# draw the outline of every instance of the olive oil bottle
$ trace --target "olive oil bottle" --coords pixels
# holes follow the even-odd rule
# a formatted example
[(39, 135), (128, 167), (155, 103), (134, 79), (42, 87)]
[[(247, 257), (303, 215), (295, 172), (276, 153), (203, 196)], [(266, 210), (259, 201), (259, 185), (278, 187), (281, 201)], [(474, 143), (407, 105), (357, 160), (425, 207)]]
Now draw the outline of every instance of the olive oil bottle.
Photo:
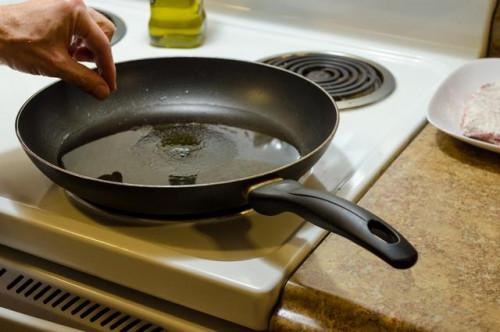
[(205, 13), (203, 0), (150, 0), (151, 14), (149, 24), (149, 31), (151, 44), (155, 46), (175, 48), (192, 48), (201, 45), (203, 41), (205, 30)]

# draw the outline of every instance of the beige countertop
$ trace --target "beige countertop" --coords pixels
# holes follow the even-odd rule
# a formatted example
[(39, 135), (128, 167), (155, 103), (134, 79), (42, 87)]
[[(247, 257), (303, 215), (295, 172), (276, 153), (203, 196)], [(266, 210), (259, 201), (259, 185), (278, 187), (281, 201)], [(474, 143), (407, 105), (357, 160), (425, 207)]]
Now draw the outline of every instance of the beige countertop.
[(419, 251), (419, 261), (410, 270), (395, 270), (365, 250), (334, 234), (329, 235), (294, 274), (284, 289), (281, 302), (271, 320), (271, 330), (278, 331), (302, 330), (355, 331), (384, 331), (388, 330), (409, 331), (500, 331), (500, 155), (473, 147), (445, 135), (428, 125), (393, 163), (361, 200), (359, 204), (383, 218), (398, 229)]

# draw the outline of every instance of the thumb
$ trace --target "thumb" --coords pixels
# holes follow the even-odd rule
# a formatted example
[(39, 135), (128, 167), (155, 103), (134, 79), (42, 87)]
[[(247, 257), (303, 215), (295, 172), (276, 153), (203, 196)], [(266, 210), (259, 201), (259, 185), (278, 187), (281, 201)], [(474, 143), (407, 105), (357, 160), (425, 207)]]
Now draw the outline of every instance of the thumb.
[(57, 69), (57, 76), (64, 80), (77, 86), (83, 90), (99, 99), (104, 99), (109, 96), (110, 92), (108, 85), (102, 77), (92, 70), (74, 60), (68, 55), (67, 59), (60, 64)]

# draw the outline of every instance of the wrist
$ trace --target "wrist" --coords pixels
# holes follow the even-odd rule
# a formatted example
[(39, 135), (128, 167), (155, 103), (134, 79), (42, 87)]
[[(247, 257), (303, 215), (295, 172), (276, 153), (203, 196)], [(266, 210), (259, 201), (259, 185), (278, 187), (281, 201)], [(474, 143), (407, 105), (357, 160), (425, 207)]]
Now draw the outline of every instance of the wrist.
[(9, 64), (9, 60), (13, 55), (17, 56), (16, 54), (12, 54), (13, 45), (15, 45), (19, 38), (18, 34), (15, 32), (21, 27), (21, 23), (19, 19), (19, 15), (15, 14), (20, 10), (19, 5), (14, 4), (12, 5), (1, 5), (0, 8), (0, 63), (5, 63)]
[(12, 19), (10, 13), (10, 5), (4, 5), (0, 7), (0, 63), (3, 62), (6, 49), (10, 39), (11, 39), (11, 35), (9, 31), (9, 23)]

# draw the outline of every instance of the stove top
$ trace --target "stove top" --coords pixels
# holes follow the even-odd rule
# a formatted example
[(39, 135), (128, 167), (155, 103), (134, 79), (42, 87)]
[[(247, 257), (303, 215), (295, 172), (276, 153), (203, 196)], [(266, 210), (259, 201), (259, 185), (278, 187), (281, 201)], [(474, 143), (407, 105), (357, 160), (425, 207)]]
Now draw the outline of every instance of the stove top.
[[(282, 287), (292, 272), (327, 233), (291, 214), (268, 217), (249, 211), (230, 216), (203, 220), (138, 224), (82, 211), (69, 200), (63, 190), (54, 185), (35, 168), (22, 151), (14, 134), (14, 122), (17, 112), (26, 99), (54, 79), (16, 73), (5, 67), (0, 67), (0, 82), (8, 85), (0, 114), (0, 131), (6, 136), (0, 142), (0, 217), (1, 223), (0, 244), (97, 277), (134, 290), (254, 329), (265, 329)], [(270, 24), (257, 20), (237, 20), (237, 16), (228, 15), (229, 7), (221, 8), (222, 1), (210, 1), (208, 9), (208, 31), (205, 45), (196, 49), (163, 49), (149, 46), (146, 28), (149, 10), (147, 1), (93, 0), (88, 4), (119, 16), (127, 25), (127, 33), (114, 47), (115, 61), (123, 61), (148, 57), (193, 56), (223, 57), (257, 61), (279, 54), (301, 53), (320, 54), (353, 54), (357, 66), (359, 57), (368, 60), (369, 81), (378, 87), (394, 79), (395, 89), (383, 87), (385, 98), (341, 113), (339, 128), (325, 155), (302, 180), (308, 186), (334, 193), (351, 200), (356, 200), (424, 123), (427, 104), (437, 85), (453, 70), (471, 56), (411, 48), (309, 30), (300, 32), (291, 27)], [(339, 74), (334, 70), (310, 70), (309, 78), (322, 81)]]

